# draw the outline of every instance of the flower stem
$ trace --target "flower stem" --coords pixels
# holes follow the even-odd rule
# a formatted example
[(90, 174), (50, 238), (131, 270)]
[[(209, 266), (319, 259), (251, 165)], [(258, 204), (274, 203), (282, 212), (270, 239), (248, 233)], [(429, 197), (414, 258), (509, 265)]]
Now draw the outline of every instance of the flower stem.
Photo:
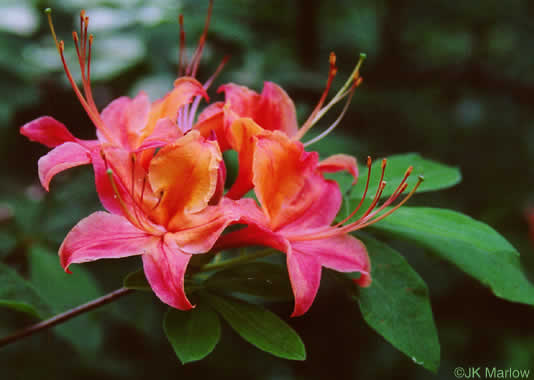
[[(101, 297), (57, 315), (49, 319), (27, 327), (20, 330), (6, 337), (0, 339), (0, 348), (23, 338), (47, 329), (64, 322), (76, 316), (114, 301), (135, 290), (123, 287)], [(205, 265), (199, 269), (196, 273), (200, 273), (232, 267), (259, 259), (278, 252), (270, 248), (261, 251), (227, 260)]]
[(20, 330), (4, 338), (0, 338), (0, 347), (2, 347), (18, 340), (54, 326), (58, 324), (66, 321), (78, 315), (86, 312), (111, 302), (133, 291), (132, 289), (125, 288), (123, 287), (87, 303), (84, 304), (57, 315), (49, 319), (27, 327)]

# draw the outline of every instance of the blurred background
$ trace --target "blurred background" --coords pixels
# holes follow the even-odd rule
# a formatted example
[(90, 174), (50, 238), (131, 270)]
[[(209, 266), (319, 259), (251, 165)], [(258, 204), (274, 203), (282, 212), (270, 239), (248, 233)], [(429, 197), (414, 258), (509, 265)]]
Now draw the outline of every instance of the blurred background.
[[(333, 3), (316, 0), (253, 1), (249, 0), (216, 0), (208, 40), (198, 77), (202, 81), (209, 77), (226, 54), (232, 57), (209, 94), (217, 100), (216, 86), (233, 81), (261, 92), (264, 79), (280, 84), (296, 102), (301, 124), (318, 101), (327, 77), (329, 51), (337, 52), (339, 73), (332, 89), (339, 88), (354, 66), (361, 51), (369, 56), (361, 71), (364, 80), (336, 134), (312, 146), (324, 155), (339, 151), (355, 155), (362, 163), (368, 154), (376, 158), (411, 151), (461, 169), (463, 183), (446, 191), (415, 196), (411, 204), (455, 209), (492, 225), (520, 250), (525, 271), (534, 279), (534, 258), (524, 211), (534, 203), (534, 106), (534, 3), (526, 0), (453, 2), (444, 0), (339, 0)], [(51, 194), (44, 194), (37, 180), (37, 160), (47, 149), (18, 135), (19, 126), (43, 114), (61, 120), (78, 138), (95, 138), (93, 127), (66, 80), (42, 9), (52, 7), (58, 37), (65, 40), (71, 71), (78, 73), (70, 32), (78, 29), (78, 13), (83, 7), (90, 18), (90, 32), (95, 35), (92, 70), (93, 88), (97, 105), (101, 108), (120, 95), (134, 96), (142, 88), (154, 100), (170, 90), (177, 71), (179, 33), (177, 15), (184, 13), (188, 52), (192, 54), (203, 27), (208, 1), (178, 0), (131, 1), (127, 0), (2, 0), (0, 7), (0, 167), (0, 259), (31, 280), (57, 313), (120, 287), (123, 276), (141, 264), (136, 259), (92, 263), (74, 269), (76, 276), (66, 277), (58, 265), (56, 252), (67, 231), (80, 219), (99, 208), (89, 167), (71, 170), (53, 180)], [(215, 352), (202, 361), (181, 367), (164, 335), (161, 322), (165, 307), (150, 294), (137, 293), (65, 324), (2, 349), (0, 355), (1, 379), (136, 379), (193, 376), (240, 379), (452, 378), (455, 366), (534, 369), (534, 309), (497, 299), (483, 286), (423, 251), (401, 242), (393, 242), (428, 284), (441, 343), (441, 367), (437, 375), (431, 374), (392, 347), (363, 322), (356, 304), (347, 301), (326, 275), (318, 298), (308, 315), (288, 321), (304, 339), (309, 357), (304, 363), (279, 360), (255, 349), (226, 328)], [(0, 309), (0, 336), (35, 321), (21, 313)], [(285, 318), (291, 313), (291, 304), (272, 304), (270, 308)], [(337, 117), (337, 110), (315, 128), (321, 130)]]

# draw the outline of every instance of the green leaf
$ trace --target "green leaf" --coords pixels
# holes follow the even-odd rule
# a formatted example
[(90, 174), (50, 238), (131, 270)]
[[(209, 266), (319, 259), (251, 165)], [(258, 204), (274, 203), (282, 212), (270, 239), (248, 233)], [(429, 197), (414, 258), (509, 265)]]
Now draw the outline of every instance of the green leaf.
[(138, 270), (130, 273), (124, 278), (123, 282), (123, 286), (130, 289), (145, 291), (152, 291), (149, 283), (145, 276), (143, 268)]
[(258, 305), (249, 304), (232, 298), (221, 297), (210, 294), (204, 293), (203, 296), (209, 303), (230, 325), (241, 337), (258, 348), (271, 354), (282, 358), (294, 360), (305, 360), (306, 356), (305, 348), (303, 342), (295, 331), (275, 314)]
[(367, 323), (395, 347), (408, 356), (416, 363), (434, 372), (438, 370), (440, 358), (440, 346), (431, 308), (427, 286), (423, 280), (397, 251), (386, 245), (368, 236), (359, 236), (367, 248), (372, 262), (372, 277), (373, 281), (370, 287), (360, 289), (357, 297), (363, 317)]
[[(425, 180), (419, 187), (417, 193), (440, 190), (455, 185), (461, 181), (461, 174), (458, 168), (448, 166), (429, 160), (422, 158), (419, 154), (413, 153), (405, 154), (390, 156), (387, 160), (387, 164), (384, 179), (387, 183), (382, 195), (383, 197), (390, 196), (401, 182), (408, 167), (413, 166), (413, 170), (412, 174), (407, 181), (409, 190), (416, 184), (419, 175), (423, 175)], [(382, 160), (375, 160), (371, 168), (371, 175), (369, 189), (366, 198), (373, 198), (380, 179), (382, 170), (381, 167)], [(368, 175), (368, 171), (366, 167), (360, 167), (360, 176), (358, 180), (358, 185), (354, 187), (350, 194), (350, 198), (361, 199), (364, 191)], [(347, 187), (341, 189), (349, 189)]]
[(371, 227), (394, 237), (414, 242), (428, 249), (444, 259), (452, 263), (490, 288), (496, 296), (512, 301), (534, 305), (534, 288), (520, 268), (519, 254), (509, 242), (489, 226), (470, 217), (454, 211), (434, 208), (402, 207), (393, 214)]
[[(80, 305), (98, 297), (102, 295), (93, 277), (83, 268), (77, 265), (72, 270), (72, 274), (65, 273), (61, 267), (57, 255), (40, 246), (33, 246), (30, 250), (30, 272), (32, 281), (42, 296), (52, 307), (55, 314), (59, 313)], [(97, 351), (103, 339), (103, 332), (101, 326), (95, 318), (96, 315), (94, 311), (79, 316), (57, 326), (55, 330), (59, 335), (69, 341), (79, 352)]]
[(166, 313), (163, 326), (166, 335), (180, 361), (184, 364), (202, 359), (212, 352), (220, 338), (220, 322), (216, 313), (212, 310), (206, 304), (199, 303), (194, 310), (186, 311), (182, 311), (171, 309)]
[(232, 269), (217, 272), (206, 280), (206, 287), (220, 291), (225, 291), (241, 293), (252, 295), (274, 300), (287, 300), (293, 298), (287, 270), (278, 265), (262, 262), (253, 262), (236, 267)]
[(20, 311), (34, 316), (39, 318), (43, 318), (50, 314), (50, 309), (46, 303), (39, 294), (32, 284), (19, 275), (16, 271), (4, 264), (0, 262), (0, 307), (4, 307)]

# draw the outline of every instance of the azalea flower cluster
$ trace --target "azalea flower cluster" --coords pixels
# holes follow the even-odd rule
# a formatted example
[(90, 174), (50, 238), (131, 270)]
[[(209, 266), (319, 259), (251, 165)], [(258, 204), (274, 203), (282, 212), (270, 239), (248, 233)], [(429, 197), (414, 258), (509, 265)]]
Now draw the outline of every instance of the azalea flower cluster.
[[(201, 100), (209, 101), (207, 91), (223, 65), (204, 84), (195, 79), (204, 46), (212, 7), (195, 53), (188, 64), (184, 63), (184, 43), (183, 22), (181, 17), (180, 74), (169, 93), (152, 103), (143, 91), (134, 98), (122, 97), (114, 100), (100, 112), (95, 103), (91, 90), (90, 66), (93, 37), (87, 33), (88, 18), (82, 10), (80, 33), (73, 33), (82, 79), (81, 90), (75, 82), (64, 58), (64, 42), (57, 40), (50, 20), (53, 36), (68, 78), (83, 107), (96, 127), (96, 140), (82, 140), (74, 137), (62, 123), (49, 116), (41, 117), (24, 125), (20, 133), (53, 149), (38, 161), (39, 178), (46, 191), (55, 174), (75, 166), (91, 164), (94, 170), (96, 190), (106, 211), (95, 212), (79, 222), (67, 235), (59, 250), (60, 263), (67, 272), (70, 264), (137, 255), (141, 255), (145, 275), (155, 294), (165, 303), (183, 311), (193, 307), (184, 290), (184, 280), (189, 262), (194, 255), (219, 252), (226, 249), (254, 245), (267, 246), (284, 253), (295, 301), (293, 316), (303, 315), (310, 307), (319, 287), (322, 266), (343, 272), (359, 272), (358, 285), (367, 286), (371, 283), (369, 258), (364, 243), (349, 234), (387, 216), (407, 200), (416, 188), (394, 207), (390, 207), (406, 189), (411, 167), (393, 195), (378, 206), (384, 183), (385, 160), (382, 166), (382, 178), (369, 208), (354, 221), (354, 216), (364, 201), (345, 219), (333, 224), (343, 201), (338, 183), (323, 176), (326, 172), (348, 171), (357, 181), (358, 169), (355, 158), (340, 153), (320, 161), (317, 152), (307, 151), (305, 147), (327, 135), (340, 121), (361, 78), (359, 74), (361, 59), (351, 76), (337, 94), (327, 103), (328, 92), (336, 72), (335, 55), (330, 55), (330, 71), (325, 91), (309, 118), (299, 127), (293, 102), (284, 90), (274, 83), (266, 82), (261, 94), (233, 83), (222, 85), (218, 91), (224, 94), (225, 100), (211, 104), (198, 113)], [(303, 143), (302, 139), (330, 108), (342, 100), (346, 102), (340, 117), (318, 137)], [(226, 169), (222, 154), (226, 150), (237, 151), (239, 167), (237, 178), (233, 184), (226, 183)], [(224, 232), (230, 225), (243, 225), (240, 229)], [(367, 165), (369, 172), (372, 164), (369, 158)], [(369, 185), (369, 174), (365, 194)]]

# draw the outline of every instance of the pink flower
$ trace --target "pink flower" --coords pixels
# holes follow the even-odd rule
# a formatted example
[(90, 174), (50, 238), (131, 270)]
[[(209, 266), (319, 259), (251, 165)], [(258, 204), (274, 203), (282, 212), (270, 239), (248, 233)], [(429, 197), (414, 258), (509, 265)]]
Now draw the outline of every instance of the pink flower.
[[(329, 109), (342, 100), (346, 99), (345, 107), (338, 118), (321, 135), (303, 144), (306, 146), (321, 139), (333, 130), (341, 120), (349, 104), (355, 89), (363, 81), (359, 74), (359, 68), (363, 60), (363, 56), (359, 61), (350, 77), (334, 97), (325, 105), (326, 99), (334, 77), (337, 71), (335, 54), (331, 53), (330, 58), (330, 69), (326, 87), (317, 105), (303, 125), (299, 128), (297, 123), (295, 107), (291, 99), (283, 89), (271, 82), (265, 82), (263, 92), (259, 94), (245, 87), (234, 84), (227, 84), (220, 87), (219, 92), (225, 92), (225, 103), (223, 108), (225, 115), (225, 135), (228, 146), (237, 151), (239, 155), (239, 169), (237, 179), (226, 195), (230, 198), (237, 199), (241, 197), (253, 187), (251, 170), (253, 153), (255, 148), (247, 134), (258, 134), (276, 131), (282, 132), (294, 141), (300, 141), (313, 125), (317, 123)], [(340, 154), (329, 158), (325, 161), (324, 166), (337, 171), (339, 166), (349, 171), (356, 179), (358, 174), (355, 159), (349, 156)], [(249, 118), (259, 127), (254, 130), (235, 131), (234, 123), (240, 123), (240, 118)]]
[(121, 207), (122, 215), (96, 212), (81, 221), (69, 232), (59, 251), (61, 265), (67, 270), (72, 263), (81, 263), (106, 258), (118, 258), (137, 255), (142, 255), (145, 274), (153, 290), (162, 301), (178, 309), (186, 310), (192, 307), (184, 292), (184, 275), (192, 255), (209, 251), (226, 226), (239, 217), (237, 204), (217, 195), (222, 157), (216, 142), (206, 140), (196, 131), (191, 131), (187, 135), (164, 147), (150, 160), (147, 170), (126, 151), (113, 145), (103, 146), (104, 160), (109, 166), (108, 174), (113, 188), (114, 195)]
[[(319, 164), (317, 152), (306, 152), (300, 142), (292, 140), (281, 131), (269, 132), (262, 131), (251, 119), (240, 119), (231, 126), (233, 134), (246, 133), (255, 149), (252, 154), (251, 180), (260, 208), (252, 200), (245, 206), (248, 210), (243, 212), (239, 222), (247, 224), (246, 228), (224, 235), (216, 245), (217, 249), (255, 244), (270, 246), (287, 254), (286, 262), (295, 299), (295, 306), (292, 316), (302, 315), (310, 308), (319, 287), (322, 266), (342, 272), (360, 272), (361, 276), (356, 282), (361, 286), (367, 286), (371, 283), (370, 272), (370, 262), (364, 244), (348, 233), (362, 228), (383, 218), (402, 205), (415, 191), (418, 185), (396, 206), (383, 214), (378, 214), (392, 204), (406, 188), (406, 180), (411, 172), (411, 167), (407, 172), (405, 178), (391, 197), (375, 210), (385, 184), (382, 180), (371, 206), (358, 220), (347, 223), (361, 205), (347, 218), (340, 223), (332, 224), (340, 208), (342, 199), (338, 184), (334, 181), (324, 179), (322, 172), (346, 169), (346, 158), (333, 157)], [(368, 165), (370, 171), (371, 163), (369, 158)]]

